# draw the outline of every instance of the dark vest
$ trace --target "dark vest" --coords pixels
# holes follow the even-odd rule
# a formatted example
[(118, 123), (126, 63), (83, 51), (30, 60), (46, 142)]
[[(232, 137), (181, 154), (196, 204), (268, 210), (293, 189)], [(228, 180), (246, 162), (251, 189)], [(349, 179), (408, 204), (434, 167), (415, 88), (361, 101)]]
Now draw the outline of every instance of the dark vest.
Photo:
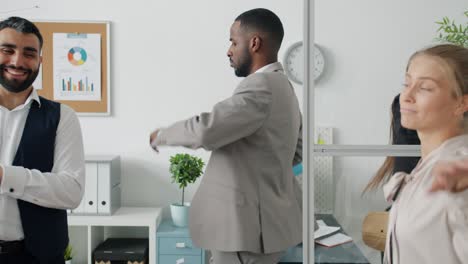
[[(57, 128), (60, 120), (60, 104), (41, 97), (41, 106), (35, 101), (33, 101), (26, 121), (24, 131), (13, 162), (13, 166), (21, 166), (28, 169), (36, 169), (42, 172), (51, 172), (54, 164), (54, 152)], [(67, 214), (65, 210), (47, 208), (30, 203), (22, 200), (18, 200), (18, 205), (25, 238), (24, 238), (26, 249), (36, 258), (42, 263), (47, 263), (49, 259), (54, 258), (63, 253), (68, 243), (68, 237)]]

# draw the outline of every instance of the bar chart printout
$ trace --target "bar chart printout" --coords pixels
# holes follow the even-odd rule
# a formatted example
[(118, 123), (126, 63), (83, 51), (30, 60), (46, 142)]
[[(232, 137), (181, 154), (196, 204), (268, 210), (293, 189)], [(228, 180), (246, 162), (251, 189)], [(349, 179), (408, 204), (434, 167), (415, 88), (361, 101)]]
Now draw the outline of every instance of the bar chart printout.
[(54, 78), (54, 100), (60, 100), (85, 101), (101, 101), (101, 34), (58, 33), (54, 33), (53, 38), (53, 58), (54, 62), (53, 66)]

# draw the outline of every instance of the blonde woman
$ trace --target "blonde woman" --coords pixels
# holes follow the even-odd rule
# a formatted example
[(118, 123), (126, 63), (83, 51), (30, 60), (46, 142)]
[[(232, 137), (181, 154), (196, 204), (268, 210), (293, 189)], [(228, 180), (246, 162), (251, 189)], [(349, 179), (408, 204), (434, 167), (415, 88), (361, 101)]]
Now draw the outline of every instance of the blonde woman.
[[(395, 173), (384, 187), (384, 192), (388, 201), (394, 201), (390, 214), (384, 262), (389, 264), (438, 263), (468, 263), (468, 191), (454, 192), (430, 192), (434, 179), (433, 170), (435, 166), (444, 162), (451, 162), (468, 158), (468, 136), (465, 132), (466, 122), (465, 116), (468, 110), (468, 49), (450, 44), (436, 46), (417, 52), (410, 58), (407, 68), (404, 87), (400, 97), (401, 125), (406, 128), (416, 130), (421, 142), (421, 159), (411, 173)], [(395, 200), (397, 189), (401, 189)]]

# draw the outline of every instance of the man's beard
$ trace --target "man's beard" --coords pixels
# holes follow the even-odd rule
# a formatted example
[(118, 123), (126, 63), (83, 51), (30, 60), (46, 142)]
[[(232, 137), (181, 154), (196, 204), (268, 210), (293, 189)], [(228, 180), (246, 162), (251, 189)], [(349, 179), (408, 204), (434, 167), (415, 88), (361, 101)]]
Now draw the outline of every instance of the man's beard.
[[(33, 71), (32, 69), (28, 69), (21, 67), (17, 67), (10, 65), (0, 64), (0, 85), (10, 92), (14, 93), (18, 93), (22, 92), (30, 87), (38, 75), (39, 71), (39, 67), (37, 70)], [(13, 79), (12, 80), (5, 77), (5, 72), (7, 68), (26, 71), (26, 73), (28, 77), (23, 81), (21, 81)]]
[(250, 73), (252, 62), (252, 58), (248, 53), (248, 51), (246, 51), (241, 59), (238, 67), (236, 68), (235, 69), (235, 75), (238, 77), (247, 77)]

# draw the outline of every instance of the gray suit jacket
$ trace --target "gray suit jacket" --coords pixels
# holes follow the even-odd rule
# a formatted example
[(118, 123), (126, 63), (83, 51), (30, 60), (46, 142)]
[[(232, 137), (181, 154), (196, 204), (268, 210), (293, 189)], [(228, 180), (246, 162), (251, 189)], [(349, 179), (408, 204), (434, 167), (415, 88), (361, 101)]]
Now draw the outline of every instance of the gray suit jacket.
[(277, 62), (267, 66), (264, 71), (249, 75), (238, 86), (231, 97), (216, 104), (210, 113), (204, 113), (176, 123), (162, 130), (156, 141), (157, 145), (183, 146), (191, 148), (202, 148), (212, 151), (205, 173), (191, 204), (189, 224), (191, 237), (197, 247), (222, 251), (248, 251), (258, 253), (269, 253), (281, 251), (302, 242), (302, 193), (293, 175), (292, 166), (302, 161), (301, 116), (297, 98), (291, 84), (283, 73), (281, 64)]

